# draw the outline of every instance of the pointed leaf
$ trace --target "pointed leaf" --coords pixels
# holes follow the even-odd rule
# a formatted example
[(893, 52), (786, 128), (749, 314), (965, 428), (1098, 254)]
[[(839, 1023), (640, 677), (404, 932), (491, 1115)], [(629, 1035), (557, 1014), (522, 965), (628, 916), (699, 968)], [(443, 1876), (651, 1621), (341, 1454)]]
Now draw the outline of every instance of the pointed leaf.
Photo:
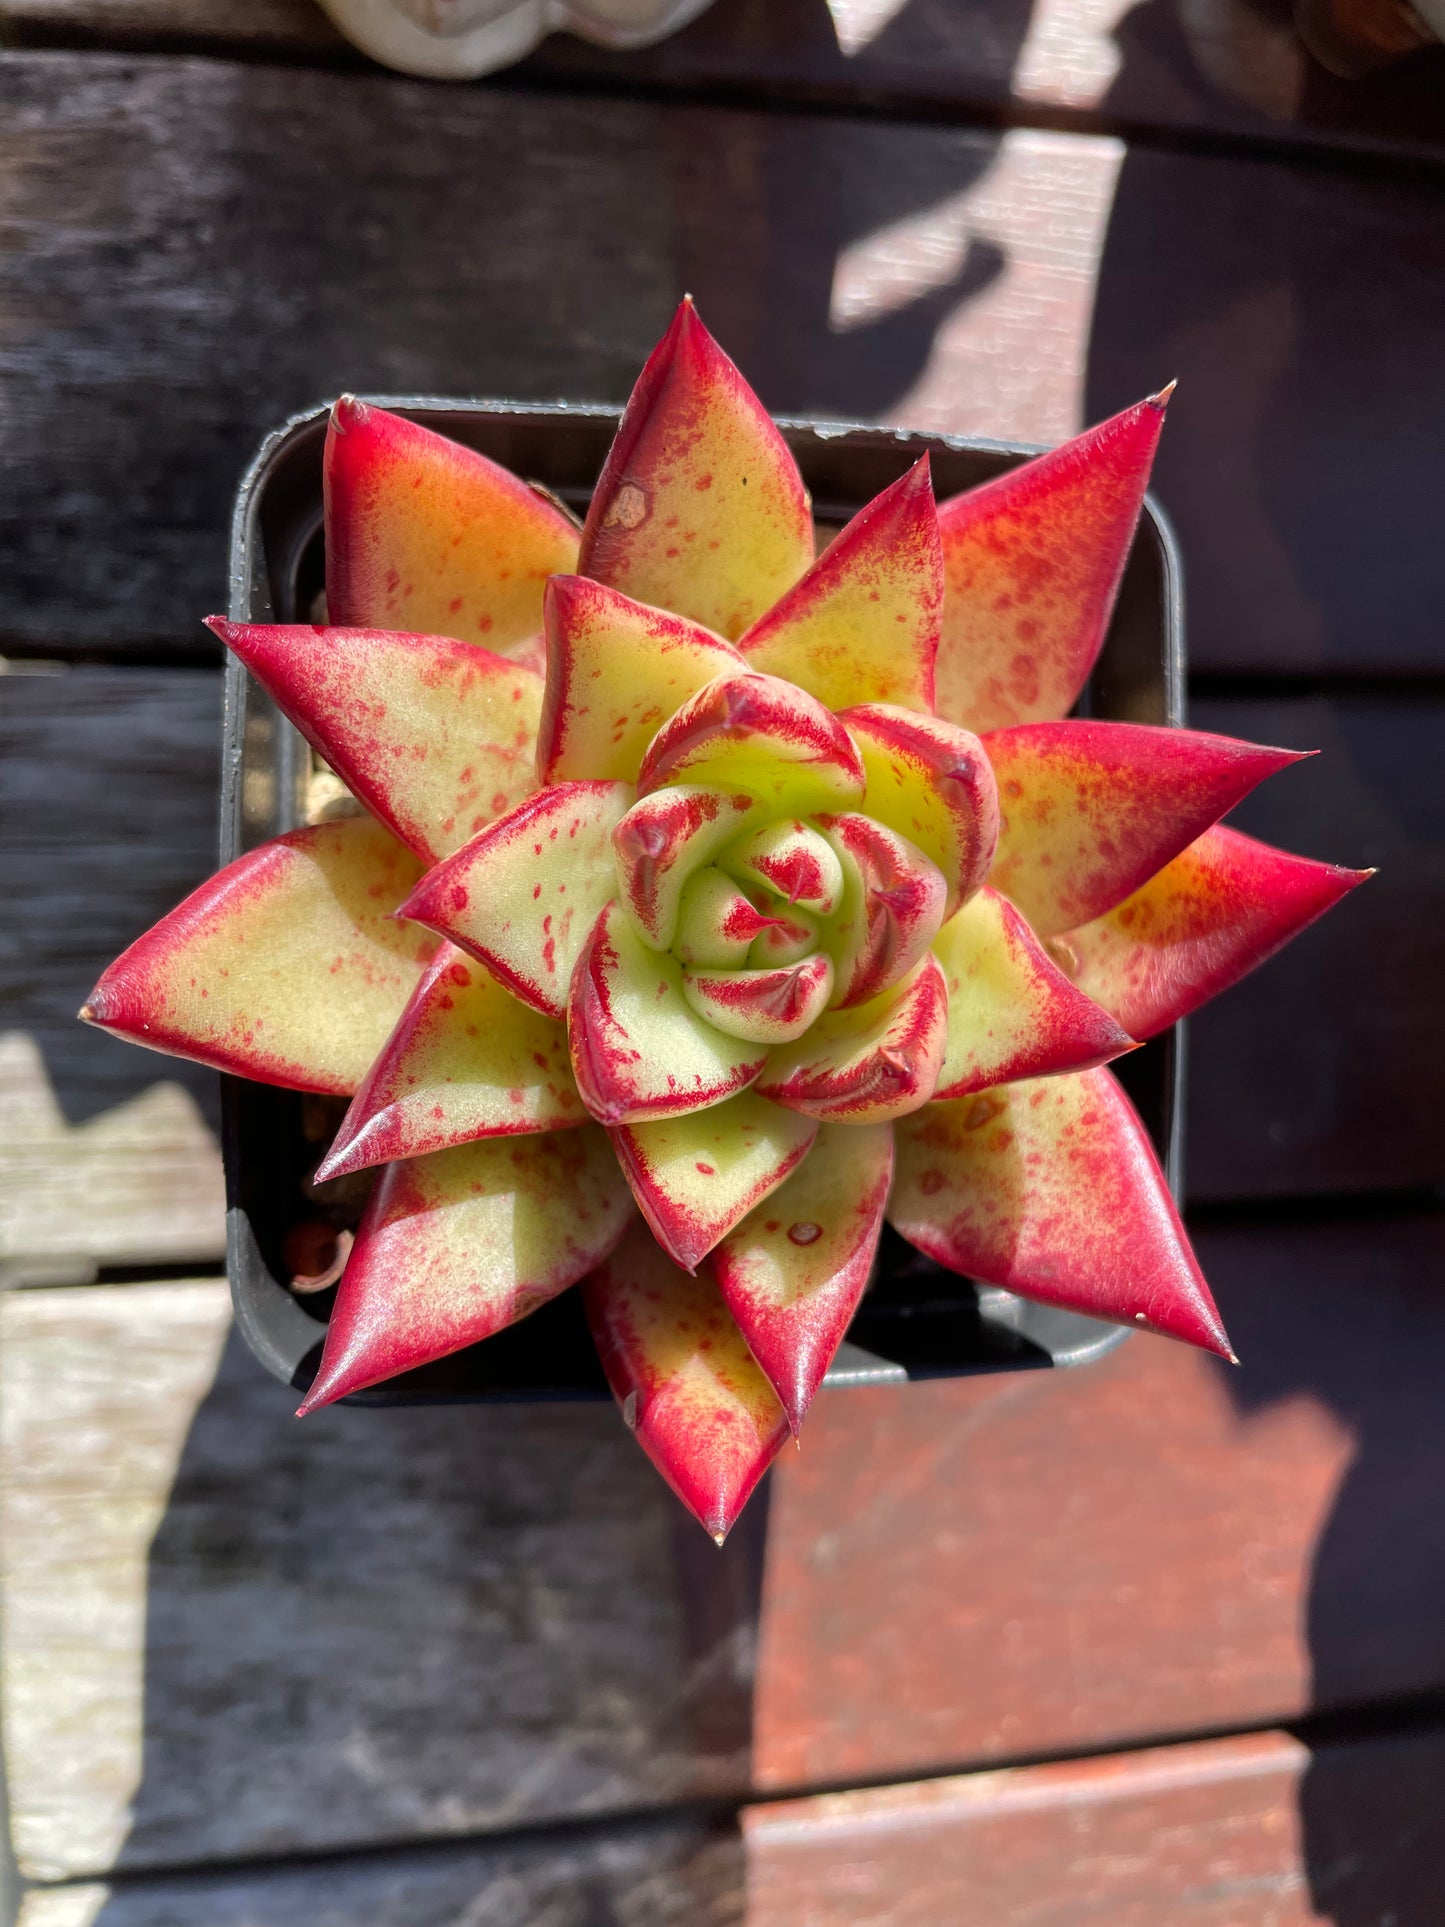
[(766, 919), (766, 926), (758, 934), (746, 956), (749, 966), (756, 968), (775, 968), (784, 964), (799, 962), (817, 950), (820, 940), (820, 931), (817, 921), (805, 914), (790, 908), (786, 913)]
[(639, 795), (681, 782), (742, 790), (782, 812), (800, 814), (859, 802), (864, 790), (863, 765), (848, 732), (827, 709), (795, 686), (766, 675), (749, 674), (715, 680), (682, 705), (649, 746), (638, 774)]
[(942, 635), (937, 664), (937, 713), (979, 732), (1066, 715), (1086, 681), (1103, 641), (1135, 529), (1163, 419), (1167, 390), (1089, 430), (1061, 447), (940, 506), (938, 513), (946, 580)]
[(767, 1045), (783, 1044), (805, 1034), (826, 1009), (834, 978), (832, 962), (827, 955), (819, 954), (794, 963), (755, 970), (684, 970), (683, 989), (690, 1006), (699, 1016), (730, 1036)]
[(459, 948), (444, 941), (416, 988), (392, 1033), (363, 1082), (317, 1175), (320, 1181), (392, 1160), (414, 1157), (487, 1136), (545, 1132), (586, 1122), (586, 1114), (572, 1078), (564, 1025), (524, 1005)]
[(515, 808), (426, 875), (404, 905), (400, 914), (438, 930), (481, 959), (515, 996), (547, 1016), (564, 1016), (573, 967), (601, 908), (617, 893), (610, 838), (632, 799), (627, 785), (575, 782), (550, 786)]
[(947, 1040), (947, 989), (938, 960), (928, 955), (901, 987), (860, 1008), (827, 1013), (802, 1040), (773, 1051), (757, 1084), (758, 1093), (821, 1120), (862, 1124), (901, 1116), (927, 1103), (934, 1091)]
[(819, 818), (841, 859), (844, 878), (843, 900), (829, 941), (838, 968), (832, 1001), (842, 1009), (869, 1002), (900, 981), (927, 951), (942, 922), (947, 888), (941, 872), (904, 838), (865, 816), (852, 813)]
[(998, 833), (998, 797), (992, 768), (980, 740), (960, 726), (886, 705), (865, 705), (846, 710), (841, 716), (862, 755), (867, 783), (862, 812), (904, 836), (939, 868), (949, 889), (944, 916), (949, 916), (981, 886), (994, 859)]
[(249, 625), (212, 617), (207, 624), (239, 658), (360, 800), (431, 863), (450, 853), (535, 789), (533, 754), (542, 699), (542, 680), (535, 670), (449, 637), (294, 625)]
[(334, 406), (324, 454), (326, 583), (329, 620), (341, 625), (453, 636), (510, 655), (540, 633), (543, 584), (549, 575), (575, 569), (580, 537), (575, 526), (552, 502), (485, 457), (400, 416), (346, 396)]
[(738, 967), (747, 960), (752, 945), (763, 932), (790, 928), (790, 919), (764, 917), (724, 871), (709, 865), (693, 873), (681, 891), (673, 952), (682, 963), (707, 968)]
[(836, 909), (843, 890), (843, 874), (840, 859), (830, 842), (819, 832), (795, 818), (775, 817), (725, 851), (721, 860), (732, 874), (775, 894), (787, 904), (800, 906), (827, 917)]
[(1119, 906), (1103, 917), (1052, 940), (1049, 948), (1080, 989), (1110, 1012), (1137, 1038), (1151, 1038), (1242, 979), (1374, 872), (1339, 868), (1279, 851), (1223, 826), (1215, 826)]
[(858, 703), (890, 703), (930, 713), (933, 707), (934, 673), (943, 603), (943, 561), (927, 455), (854, 517), (799, 582), (740, 638), (739, 649), (757, 670), (794, 682), (834, 710)]
[(647, 1121), (616, 1127), (611, 1134), (621, 1167), (656, 1238), (676, 1263), (689, 1271), (806, 1157), (819, 1128), (813, 1120), (768, 1102), (747, 1091), (702, 1111), (669, 1120)]
[(340, 1094), (353, 1093), (389, 1034), (435, 948), (435, 939), (390, 917), (420, 872), (416, 858), (370, 818), (355, 817), (284, 835), (249, 852), (218, 873), (132, 945), (102, 976), (80, 1016), (130, 1040), (269, 1084)]
[(934, 1104), (896, 1127), (897, 1171), (888, 1217), (901, 1234), (922, 1252), (955, 1271), (1035, 1299), (1117, 1322), (1143, 1325), (1229, 1357), (1230, 1347), (1143, 1126), (1108, 1071), (1095, 1071), (1018, 1083), (951, 1102)]
[(612, 833), (620, 899), (639, 939), (654, 949), (669, 949), (675, 940), (684, 889), (696, 874), (751, 821), (759, 817), (761, 808), (746, 795), (689, 784), (657, 790), (637, 800)]
[(301, 1414), (476, 1343), (522, 1318), (591, 1271), (614, 1246), (634, 1211), (605, 1134), (592, 1127), (548, 1135), (487, 1139), (385, 1167), (368, 1201), (331, 1315), (318, 1374), (301, 1408)]
[(795, 1434), (842, 1340), (868, 1282), (882, 1226), (893, 1170), (893, 1132), (891, 1124), (854, 1125), (823, 1124), (808, 1158), (786, 1182), (724, 1238), (713, 1253), (713, 1270), (723, 1297), (753, 1353), (782, 1400)]
[(752, 1084), (765, 1061), (765, 1048), (726, 1036), (692, 1012), (684, 995), (681, 968), (671, 956), (648, 949), (638, 938), (615, 901), (598, 918), (573, 974), (567, 1022), (573, 1069), (584, 1102), (595, 1117), (609, 1125), (649, 1118), (674, 1117), (715, 1104)]
[(1039, 724), (996, 732), (984, 740), (998, 786), (1001, 816), (997, 854), (988, 882), (1014, 902), (1040, 936), (1051, 935), (1097, 917), (1129, 895), (1238, 802), (1265, 777), (1301, 759), (1301, 752), (1265, 747), (1200, 732), (1121, 723), (1074, 721)]
[(1011, 1081), (1097, 1067), (1132, 1049), (1134, 1040), (1107, 1011), (1075, 987), (1046, 953), (1016, 909), (1005, 899), (987, 887), (942, 927), (932, 947), (945, 972), (948, 990), (948, 1044), (934, 1096), (953, 1099)]
[(717, 677), (747, 669), (735, 648), (695, 623), (638, 602), (605, 585), (579, 576), (556, 576), (548, 583), (545, 600), (547, 683), (537, 759), (538, 774), (545, 783), (569, 777), (634, 781), (647, 744), (685, 699)]
[(734, 640), (799, 578), (814, 558), (811, 510), (794, 458), (754, 394), (685, 300), (639, 377), (594, 492), (583, 538), (579, 571), (645, 602), (667, 608)]
[(643, 1226), (637, 1225), (627, 1234), (607, 1262), (583, 1284), (583, 1301), (604, 1370), (627, 1423), (658, 1471), (706, 1530), (721, 1544), (788, 1433), (786, 1417), (774, 1391), (749, 1352), (710, 1276), (693, 1277), (674, 1266)]

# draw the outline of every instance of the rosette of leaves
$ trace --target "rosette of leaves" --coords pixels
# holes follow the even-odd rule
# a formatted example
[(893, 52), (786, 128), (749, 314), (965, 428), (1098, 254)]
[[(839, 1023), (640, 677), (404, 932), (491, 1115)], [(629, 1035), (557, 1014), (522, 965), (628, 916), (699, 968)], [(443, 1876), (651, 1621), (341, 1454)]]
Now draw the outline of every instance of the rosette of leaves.
[(1106, 1064), (1226, 988), (1349, 890), (1362, 874), (1279, 853), (1220, 825), (1222, 815), (1295, 753), (1182, 730), (1067, 718), (1102, 642), (1164, 417), (1155, 396), (1036, 461), (936, 507), (926, 459), (890, 486), (816, 555), (810, 503), (789, 448), (686, 302), (641, 373), (580, 531), (552, 501), (476, 453), (352, 398), (336, 404), (325, 453), (326, 626), (211, 623), (366, 810), (278, 837), (227, 866), (108, 968), (81, 1015), (127, 1038), (269, 1083), (352, 1098), (320, 1177), (380, 1168), (349, 1254), (304, 1412), (477, 1342), (578, 1283), (608, 1378), (639, 1442), (705, 1527), (721, 1540), (784, 1438), (797, 1431), (864, 1290), (884, 1220), (942, 1266), (1044, 1301), (1231, 1353), (1145, 1132)]

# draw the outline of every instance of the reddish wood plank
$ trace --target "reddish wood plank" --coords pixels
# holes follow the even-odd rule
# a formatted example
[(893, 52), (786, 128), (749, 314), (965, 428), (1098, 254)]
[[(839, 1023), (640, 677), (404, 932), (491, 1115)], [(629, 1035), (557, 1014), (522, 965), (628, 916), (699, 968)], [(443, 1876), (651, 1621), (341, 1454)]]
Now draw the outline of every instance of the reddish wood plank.
[(18, 651), (206, 647), (195, 619), (221, 598), (222, 535), (235, 476), (265, 427), (340, 386), (619, 399), (685, 285), (775, 409), (1055, 440), (1175, 374), (1182, 379), (1161, 461), (1160, 490), (1179, 526), (1192, 585), (1191, 644), (1195, 664), (1251, 669), (1440, 669), (1445, 572), (1431, 488), (1445, 427), (1445, 390), (1421, 377), (1445, 358), (1445, 182), (1436, 176), (1125, 150), (1115, 141), (1060, 134), (986, 132), (418, 84), (354, 74), (93, 55), (0, 56), (0, 331), (19, 345), (0, 371), (0, 401), (19, 425), (0, 454), (0, 534), (11, 560), (0, 594), (0, 636)]
[(1322, 1226), (1204, 1232), (1197, 1243), (1244, 1366), (1237, 1371), (1162, 1341), (1135, 1337), (1103, 1362), (1071, 1375), (1042, 1373), (823, 1396), (813, 1410), (801, 1453), (785, 1455), (774, 1476), (755, 1706), (754, 1779), (764, 1788), (857, 1780), (1293, 1717), (1305, 1708), (1364, 1703), (1445, 1684), (1445, 1419), (1438, 1393), (1438, 1359), (1445, 1344), (1445, 1216)]
[(1110, 1927), (1300, 1927), (1326, 1921), (1341, 1927), (1425, 1927), (1437, 1919), (1445, 1868), (1445, 1732), (1433, 1731), (1326, 1746), (1314, 1753), (1279, 1731), (1126, 1755), (795, 1800), (744, 1812), (749, 1927), (1073, 1927), (1096, 1920)]

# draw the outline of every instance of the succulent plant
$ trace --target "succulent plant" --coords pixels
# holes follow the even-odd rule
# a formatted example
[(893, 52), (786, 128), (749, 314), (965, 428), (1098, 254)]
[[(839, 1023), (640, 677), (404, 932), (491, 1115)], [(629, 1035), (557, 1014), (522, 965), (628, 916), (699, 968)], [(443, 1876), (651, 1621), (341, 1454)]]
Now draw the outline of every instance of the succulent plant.
[(1236, 982), (1364, 875), (1284, 854), (1219, 825), (1224, 813), (1295, 754), (1191, 731), (1066, 718), (1100, 648), (1136, 522), (1167, 399), (1156, 395), (1051, 453), (936, 508), (926, 458), (899, 478), (816, 555), (811, 506), (788, 446), (687, 302), (642, 371), (580, 530), (548, 496), (421, 426), (350, 398), (335, 405), (325, 452), (327, 626), (210, 623), (365, 808), (271, 840), (223, 869), (108, 968), (81, 1015), (127, 1038), (266, 1082), (352, 1099), (319, 1177), (381, 1168), (350, 1249), (305, 1412), (488, 1337), (576, 1283), (623, 1417), (667, 1481), (720, 1541), (783, 1440), (797, 1431), (865, 1289), (884, 1220), (943, 1267), (1024, 1295), (1232, 1354), (1145, 1131), (1106, 1064)]

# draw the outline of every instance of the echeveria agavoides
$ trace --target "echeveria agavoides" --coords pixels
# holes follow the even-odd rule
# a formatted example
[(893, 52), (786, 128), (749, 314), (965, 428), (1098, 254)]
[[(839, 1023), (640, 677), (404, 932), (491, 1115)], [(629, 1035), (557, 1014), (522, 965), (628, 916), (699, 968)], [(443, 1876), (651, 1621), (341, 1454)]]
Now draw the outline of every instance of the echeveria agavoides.
[(638, 380), (580, 534), (546, 498), (476, 454), (369, 404), (337, 403), (325, 458), (328, 626), (212, 624), (370, 813), (283, 836), (230, 864), (106, 971), (81, 1015), (128, 1038), (262, 1081), (353, 1098), (320, 1177), (382, 1167), (349, 1255), (306, 1411), (477, 1342), (579, 1281), (608, 1378), (637, 1439), (707, 1530), (722, 1539), (782, 1441), (798, 1429), (865, 1288), (883, 1223), (968, 1277), (1232, 1354), (1145, 1132), (1106, 1064), (1241, 978), (1367, 875), (1293, 857), (1219, 826), (1221, 816), (1295, 754), (1181, 730), (1066, 719), (1097, 657), (1138, 517), (1167, 396), (1155, 396), (1058, 449), (936, 508), (926, 460), (897, 479), (815, 558), (809, 501), (791, 452), (740, 375), (685, 302)]

